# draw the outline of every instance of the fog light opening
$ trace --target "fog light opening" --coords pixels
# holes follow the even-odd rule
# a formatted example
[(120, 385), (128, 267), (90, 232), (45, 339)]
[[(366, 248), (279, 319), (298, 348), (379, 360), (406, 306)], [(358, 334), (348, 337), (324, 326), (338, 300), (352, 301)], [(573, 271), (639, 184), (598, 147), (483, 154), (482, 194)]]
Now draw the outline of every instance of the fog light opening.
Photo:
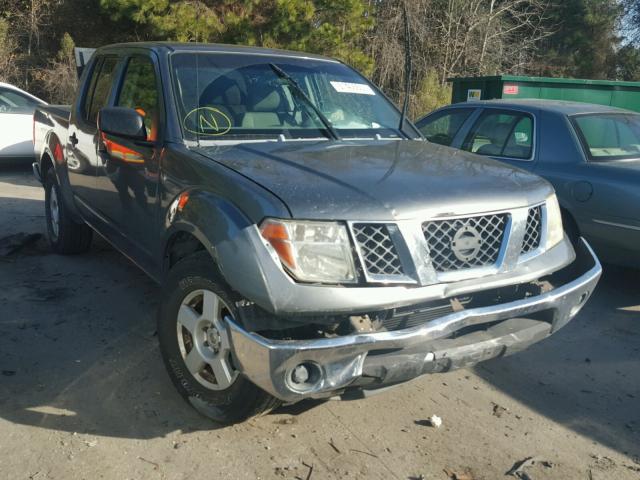
[(584, 292), (580, 297), (578, 300), (577, 304), (571, 308), (570, 313), (569, 313), (571, 318), (575, 316), (581, 309), (584, 305), (589, 295), (589, 292)]
[(320, 384), (323, 378), (322, 368), (317, 364), (313, 362), (304, 362), (297, 365), (288, 372), (287, 379), (290, 387), (295, 390), (302, 392), (311, 391)]

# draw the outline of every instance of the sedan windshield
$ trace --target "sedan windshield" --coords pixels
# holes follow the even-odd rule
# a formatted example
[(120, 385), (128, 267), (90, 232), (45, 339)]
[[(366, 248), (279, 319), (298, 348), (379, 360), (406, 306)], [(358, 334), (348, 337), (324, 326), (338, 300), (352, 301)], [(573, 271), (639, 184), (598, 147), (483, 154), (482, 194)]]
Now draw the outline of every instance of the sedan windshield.
[(595, 161), (606, 161), (611, 160), (634, 159), (640, 157), (640, 115), (630, 114), (608, 113), (610, 114), (591, 114), (574, 116), (572, 120), (580, 136), (590, 160)]
[(403, 133), (399, 131), (400, 113), (380, 92), (358, 73), (341, 63), (329, 60), (301, 59), (285, 56), (272, 56), (240, 54), (202, 53), (175, 53), (171, 59), (174, 87), (184, 139), (200, 141), (227, 139), (273, 139), (281, 136), (285, 139), (326, 137), (331, 138), (371, 138), (377, 136), (403, 138)]

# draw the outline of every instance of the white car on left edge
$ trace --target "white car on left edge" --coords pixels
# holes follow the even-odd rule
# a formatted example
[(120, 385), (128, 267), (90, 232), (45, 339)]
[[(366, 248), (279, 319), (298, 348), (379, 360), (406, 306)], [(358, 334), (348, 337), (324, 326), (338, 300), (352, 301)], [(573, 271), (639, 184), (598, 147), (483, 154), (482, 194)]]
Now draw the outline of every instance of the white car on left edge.
[(34, 155), (33, 146), (33, 113), (37, 106), (47, 104), (44, 101), (12, 85), (0, 82), (0, 163), (7, 159), (27, 159), (32, 160)]

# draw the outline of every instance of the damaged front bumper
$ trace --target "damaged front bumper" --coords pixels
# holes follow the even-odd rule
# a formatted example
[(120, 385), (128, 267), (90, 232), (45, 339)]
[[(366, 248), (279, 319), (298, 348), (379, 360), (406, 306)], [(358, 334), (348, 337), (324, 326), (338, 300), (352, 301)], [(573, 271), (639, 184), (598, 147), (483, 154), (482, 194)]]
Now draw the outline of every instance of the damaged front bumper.
[(406, 381), (426, 373), (442, 372), (469, 366), (491, 358), (508, 355), (524, 349), (557, 331), (575, 316), (594, 290), (603, 269), (586, 241), (582, 240), (576, 248), (576, 261), (545, 279), (553, 286), (549, 291), (510, 302), (468, 309), (454, 312), (413, 328), (308, 340), (273, 340), (245, 330), (227, 318), (236, 365), (242, 373), (258, 386), (272, 395), (286, 402), (295, 402), (305, 398), (320, 398), (341, 395), (348, 391), (363, 391), (376, 389)]

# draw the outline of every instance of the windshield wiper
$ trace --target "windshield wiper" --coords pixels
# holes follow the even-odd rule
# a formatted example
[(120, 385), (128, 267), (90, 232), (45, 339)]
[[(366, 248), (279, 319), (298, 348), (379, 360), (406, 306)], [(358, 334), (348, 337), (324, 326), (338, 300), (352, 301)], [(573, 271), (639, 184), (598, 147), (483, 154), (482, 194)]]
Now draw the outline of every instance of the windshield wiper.
[(285, 80), (295, 94), (300, 98), (314, 111), (325, 127), (333, 139), (337, 140), (341, 140), (341, 137), (323, 113), (319, 109), (309, 98), (304, 91), (292, 77), (279, 67), (273, 63), (269, 63), (270, 68), (275, 72), (277, 76)]

